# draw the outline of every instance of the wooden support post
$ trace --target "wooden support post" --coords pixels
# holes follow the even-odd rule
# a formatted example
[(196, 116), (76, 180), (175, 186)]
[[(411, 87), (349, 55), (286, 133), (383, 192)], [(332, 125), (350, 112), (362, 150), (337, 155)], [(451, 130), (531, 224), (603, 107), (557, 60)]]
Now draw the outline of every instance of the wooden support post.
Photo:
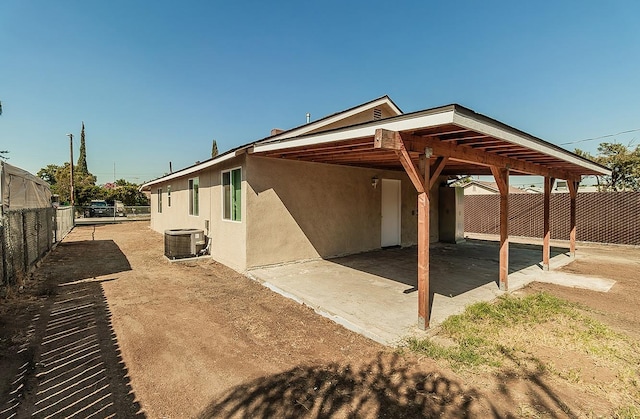
[(550, 202), (551, 192), (555, 179), (550, 177), (544, 177), (544, 224), (543, 247), (543, 271), (549, 271), (550, 255)]
[(579, 185), (579, 181), (568, 180), (567, 182), (569, 187), (570, 197), (570, 257), (575, 259), (576, 243), (576, 206), (577, 192)]
[[(430, 283), (429, 274), (429, 240), (430, 210), (430, 183), (431, 168), (429, 164), (429, 160), (433, 152), (431, 148), (423, 148), (420, 154), (418, 167), (413, 162), (405, 144), (402, 134), (392, 131), (377, 129), (375, 135), (374, 144), (379, 148), (393, 150), (398, 158), (409, 178), (418, 192), (418, 273), (417, 277), (418, 287), (418, 309), (419, 327), (425, 329), (429, 327), (431, 304), (429, 287)], [(441, 171), (447, 160), (437, 163), (437, 174)]]
[[(430, 260), (429, 247), (430, 203), (429, 191), (428, 186), (430, 182), (430, 167), (425, 163), (423, 171), (424, 182), (425, 188), (424, 192), (418, 194), (418, 309), (419, 327), (426, 330), (429, 326), (430, 314), (431, 309), (430, 304), (430, 294), (429, 287), (430, 283), (429, 272), (429, 264)], [(428, 160), (429, 156), (425, 156), (424, 159)]]
[(508, 226), (508, 207), (509, 185), (509, 168), (499, 168), (495, 166), (491, 166), (491, 170), (500, 191), (500, 257), (499, 280), (499, 288), (504, 291), (508, 291), (509, 253)]

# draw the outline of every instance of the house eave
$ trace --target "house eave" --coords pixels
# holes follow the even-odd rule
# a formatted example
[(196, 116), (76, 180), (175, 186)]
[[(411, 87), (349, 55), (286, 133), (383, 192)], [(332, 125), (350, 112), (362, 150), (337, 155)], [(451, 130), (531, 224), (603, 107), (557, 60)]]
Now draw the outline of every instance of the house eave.
[(217, 165), (234, 158), (244, 153), (244, 152), (248, 146), (244, 146), (237, 149), (231, 150), (221, 155), (206, 161), (180, 170), (143, 184), (140, 188), (140, 190), (150, 190), (152, 186), (187, 176)]

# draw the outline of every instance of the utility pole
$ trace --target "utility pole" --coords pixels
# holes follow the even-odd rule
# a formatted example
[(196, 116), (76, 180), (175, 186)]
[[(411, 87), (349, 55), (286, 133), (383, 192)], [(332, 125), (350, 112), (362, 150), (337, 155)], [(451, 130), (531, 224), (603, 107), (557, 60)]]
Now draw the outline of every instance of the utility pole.
[(70, 140), (70, 203), (72, 208), (75, 214), (74, 203), (75, 205), (74, 198), (74, 181), (73, 148), (73, 134), (67, 134)]

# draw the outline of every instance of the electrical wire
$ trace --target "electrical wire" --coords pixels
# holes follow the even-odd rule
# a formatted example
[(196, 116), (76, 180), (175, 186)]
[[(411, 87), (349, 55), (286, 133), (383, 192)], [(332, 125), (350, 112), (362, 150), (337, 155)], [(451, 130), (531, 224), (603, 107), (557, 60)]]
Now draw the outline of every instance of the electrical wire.
[(558, 145), (564, 145), (575, 144), (584, 142), (597, 140), (616, 136), (629, 133), (636, 132), (640, 131), (640, 129), (632, 129), (634, 130), (629, 130), (620, 132), (615, 134), (611, 134), (598, 137), (584, 139), (570, 142), (562, 143)]

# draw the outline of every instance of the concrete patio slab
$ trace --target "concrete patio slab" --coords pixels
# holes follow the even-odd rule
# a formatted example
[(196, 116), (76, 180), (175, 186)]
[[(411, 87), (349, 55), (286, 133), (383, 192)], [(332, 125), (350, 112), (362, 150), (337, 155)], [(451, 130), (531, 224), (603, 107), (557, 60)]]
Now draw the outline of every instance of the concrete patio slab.
[[(386, 345), (396, 345), (408, 336), (424, 334), (417, 326), (417, 247), (380, 250), (328, 260), (316, 260), (249, 270), (249, 275), (271, 289), (310, 307), (319, 313), (350, 329)], [(467, 305), (481, 301), (490, 301), (503, 294), (497, 286), (499, 259), (498, 243), (490, 241), (469, 240), (458, 245), (437, 243), (431, 246), (430, 266), (432, 307), (431, 326), (437, 326), (451, 315), (461, 313)], [(514, 291), (535, 280), (605, 291), (614, 284), (609, 280), (596, 280), (553, 271), (572, 260), (565, 249), (552, 247), (551, 271), (543, 272), (541, 262), (541, 246), (529, 244), (510, 244), (510, 259), (509, 290)]]

